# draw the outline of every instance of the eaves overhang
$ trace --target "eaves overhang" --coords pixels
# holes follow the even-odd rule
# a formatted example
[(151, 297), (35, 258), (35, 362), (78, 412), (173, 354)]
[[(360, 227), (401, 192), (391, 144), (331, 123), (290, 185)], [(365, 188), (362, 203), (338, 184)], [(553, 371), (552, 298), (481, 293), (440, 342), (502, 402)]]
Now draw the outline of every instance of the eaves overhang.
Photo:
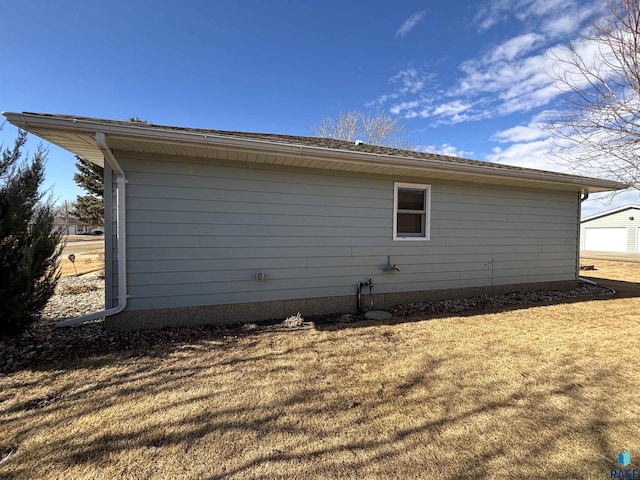
[(95, 163), (103, 165), (103, 154), (96, 145), (95, 134), (100, 131), (106, 135), (109, 148), (115, 152), (131, 152), (186, 157), (208, 158), (213, 162), (221, 160), (335, 170), (374, 174), (472, 182), (477, 183), (592, 193), (625, 189), (629, 187), (619, 182), (483, 162), (460, 163), (451, 161), (448, 157), (432, 155), (427, 158), (413, 158), (409, 156), (364, 152), (243, 137), (239, 134), (227, 135), (198, 129), (176, 128), (82, 117), (48, 114), (3, 112), (4, 117), (11, 123), (60, 147)]

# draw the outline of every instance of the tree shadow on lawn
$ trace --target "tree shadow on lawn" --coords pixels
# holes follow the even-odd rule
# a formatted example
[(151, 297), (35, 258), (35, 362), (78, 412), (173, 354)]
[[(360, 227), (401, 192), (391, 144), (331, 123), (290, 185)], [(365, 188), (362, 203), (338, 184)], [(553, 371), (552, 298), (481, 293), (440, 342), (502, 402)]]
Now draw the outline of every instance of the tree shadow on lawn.
[[(15, 432), (6, 440), (17, 443), (19, 453), (0, 469), (0, 476), (35, 476), (32, 464), (22, 464), (22, 440), (30, 438), (26, 460), (47, 467), (63, 465), (62, 470), (97, 478), (113, 476), (162, 476), (154, 466), (160, 454), (176, 463), (172, 476), (198, 471), (191, 476), (203, 478), (308, 476), (345, 477), (360, 476), (432, 478), (488, 478), (502, 471), (525, 478), (602, 476), (616, 466), (614, 455), (622, 448), (640, 448), (637, 434), (624, 444), (611, 440), (638, 426), (637, 403), (623, 373), (637, 358), (615, 354), (597, 366), (586, 368), (580, 353), (567, 350), (550, 364), (536, 346), (513, 351), (513, 361), (523, 361), (516, 379), (487, 374), (492, 357), (473, 351), (436, 351), (425, 335), (424, 350), (416, 351), (397, 339), (392, 330), (377, 331), (362, 342), (360, 332), (349, 328), (403, 324), (417, 320), (398, 318), (387, 322), (371, 321), (348, 324), (318, 324), (315, 336), (308, 330), (299, 345), (273, 340), (274, 336), (243, 330), (197, 329), (184, 336), (170, 328), (165, 336), (148, 334), (143, 344), (125, 342), (105, 351), (78, 350), (79, 355), (30, 366), (12, 385), (25, 391), (45, 381), (53, 384), (44, 396), (26, 397), (14, 403), (0, 394), (0, 430)], [(618, 290), (617, 296), (570, 299), (552, 304), (640, 297), (640, 284), (598, 279), (598, 283)], [(531, 308), (538, 304), (455, 314), (459, 317)], [(66, 431), (70, 433), (51, 442), (34, 439), (40, 431)], [(192, 364), (173, 357), (205, 354), (207, 361)], [(366, 371), (357, 369), (372, 349), (376, 363)], [(409, 354), (418, 356), (403, 375), (396, 373)], [(484, 342), (490, 352), (504, 341), (499, 338)], [(93, 379), (92, 373), (112, 367), (116, 370)], [(101, 410), (115, 416), (105, 424), (99, 417)], [(132, 455), (141, 457), (140, 463), (123, 460)], [(135, 402), (146, 405), (128, 414)], [(91, 418), (96, 427), (81, 427)], [(376, 376), (370, 368), (386, 372)]]
[[(611, 444), (611, 432), (637, 421), (633, 413), (611, 405), (611, 394), (619, 383), (619, 365), (613, 364), (586, 372), (578, 357), (562, 356), (555, 362), (540, 368), (531, 375), (513, 380), (487, 375), (485, 368), (495, 368), (489, 357), (478, 358), (477, 353), (417, 352), (402, 347), (395, 351), (380, 339), (369, 346), (377, 353), (378, 363), (362, 371), (351, 368), (367, 347), (346, 343), (337, 346), (332, 339), (308, 339), (303, 345), (269, 356), (252, 357), (238, 367), (227, 350), (217, 364), (188, 367), (164, 366), (149, 359), (123, 375), (116, 375), (84, 387), (70, 384), (57, 391), (60, 400), (31, 410), (27, 401), (1, 412), (3, 429), (20, 423), (21, 410), (29, 410), (28, 426), (18, 427), (14, 438), (34, 437), (38, 431), (65, 429), (70, 433), (51, 442), (31, 439), (29, 457), (45, 470), (54, 466), (62, 472), (105, 478), (112, 475), (146, 477), (162, 476), (154, 462), (171, 460), (167, 477), (189, 474), (194, 478), (267, 477), (338, 477), (367, 476), (421, 478), (488, 478), (500, 472), (524, 478), (545, 477), (579, 478), (605, 474), (620, 446)], [(332, 362), (315, 359), (314, 351), (330, 349), (333, 345), (342, 361)], [(17, 455), (8, 473), (18, 477), (32, 474)], [(315, 377), (297, 375), (295, 367), (313, 361)], [(411, 351), (417, 357), (400, 376), (395, 369)], [(102, 425), (96, 412), (108, 411), (112, 417)], [(371, 376), (383, 369), (386, 374), (375, 376), (376, 384), (370, 384)], [(455, 376), (449, 371), (452, 363), (458, 366)], [(150, 395), (158, 400), (140, 405)], [(138, 403), (135, 414), (129, 413), (132, 403)], [(252, 346), (234, 346), (249, 353)], [(193, 388), (194, 382), (211, 388)], [(97, 423), (92, 428), (85, 425), (92, 419)]]
[[(41, 356), (39, 351), (28, 361), (13, 365), (2, 365), (3, 359), (0, 353), (0, 372), (11, 373), (25, 369), (43, 371), (64, 370), (69, 362), (81, 361), (84, 369), (101, 369), (113, 355), (123, 358), (165, 358), (178, 350), (182, 351), (201, 348), (215, 348), (219, 350), (233, 349), (240, 338), (246, 343), (248, 337), (255, 344), (261, 335), (277, 331), (296, 332), (298, 328), (288, 328), (278, 325), (279, 320), (252, 323), (251, 330), (242, 324), (222, 326), (218, 325), (156, 329), (133, 332), (110, 332), (106, 335), (86, 336), (71, 334), (63, 347)], [(339, 321), (342, 314), (314, 316), (306, 317), (307, 323), (303, 330), (311, 327), (319, 331), (330, 331), (388, 325), (397, 325), (419, 321), (441, 319), (451, 317), (466, 317), (522, 310), (544, 306), (588, 302), (608, 302), (620, 298), (633, 298), (640, 297), (640, 283), (593, 278), (599, 285), (617, 290), (615, 296), (595, 296), (557, 299), (552, 301), (506, 305), (482, 309), (474, 309), (458, 312), (429, 312), (393, 317), (388, 320), (371, 320), (354, 315), (352, 321), (344, 322)], [(248, 359), (236, 358), (233, 362), (246, 363)], [(84, 329), (83, 324), (67, 328), (76, 329)]]

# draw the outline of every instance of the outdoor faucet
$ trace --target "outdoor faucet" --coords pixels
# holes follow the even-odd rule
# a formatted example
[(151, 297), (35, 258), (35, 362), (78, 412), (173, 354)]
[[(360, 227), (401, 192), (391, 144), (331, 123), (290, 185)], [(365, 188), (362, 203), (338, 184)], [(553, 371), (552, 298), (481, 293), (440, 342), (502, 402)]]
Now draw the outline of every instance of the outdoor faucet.
[[(369, 288), (369, 296), (371, 297), (372, 281), (372, 279), (370, 279), (366, 282), (362, 281), (358, 283), (357, 290), (357, 312), (358, 314), (362, 313), (361, 302), (361, 292), (362, 288), (368, 286)], [(371, 298), (371, 308), (372, 306), (373, 308), (373, 302)]]

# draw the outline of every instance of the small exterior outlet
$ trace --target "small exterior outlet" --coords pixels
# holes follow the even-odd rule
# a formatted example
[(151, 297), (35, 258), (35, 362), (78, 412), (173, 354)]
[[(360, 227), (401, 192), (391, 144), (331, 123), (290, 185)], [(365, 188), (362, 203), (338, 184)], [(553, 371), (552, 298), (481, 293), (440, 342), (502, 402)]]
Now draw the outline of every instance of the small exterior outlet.
[(265, 280), (265, 276), (264, 272), (256, 272), (256, 281), (263, 282)]

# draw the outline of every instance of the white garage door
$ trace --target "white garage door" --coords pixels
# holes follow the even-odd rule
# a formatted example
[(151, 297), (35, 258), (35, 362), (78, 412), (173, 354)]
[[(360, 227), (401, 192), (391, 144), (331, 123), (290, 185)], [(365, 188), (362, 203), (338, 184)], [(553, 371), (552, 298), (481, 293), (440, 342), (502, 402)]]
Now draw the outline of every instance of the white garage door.
[(620, 252), (627, 252), (627, 227), (617, 227), (615, 228), (585, 228), (585, 250)]

